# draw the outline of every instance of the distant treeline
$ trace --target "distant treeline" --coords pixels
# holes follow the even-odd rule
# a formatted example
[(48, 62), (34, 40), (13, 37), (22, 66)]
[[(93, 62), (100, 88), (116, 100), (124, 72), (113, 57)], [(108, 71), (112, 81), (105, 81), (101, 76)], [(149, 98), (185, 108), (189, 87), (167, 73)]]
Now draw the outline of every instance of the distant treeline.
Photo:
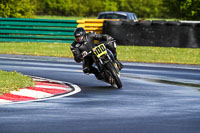
[(127, 11), (136, 13), (139, 18), (175, 18), (189, 20), (200, 20), (200, 0), (0, 0), (0, 17), (21, 17), (28, 18), (33, 17), (36, 15), (48, 15), (71, 16), (79, 16), (88, 17), (97, 16), (98, 13), (104, 11)]

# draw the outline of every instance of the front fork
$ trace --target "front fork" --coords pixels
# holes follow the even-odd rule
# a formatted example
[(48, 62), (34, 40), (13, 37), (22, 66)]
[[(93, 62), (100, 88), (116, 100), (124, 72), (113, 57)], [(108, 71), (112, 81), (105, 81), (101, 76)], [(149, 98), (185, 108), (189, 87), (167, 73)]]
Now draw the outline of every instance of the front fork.
[(109, 52), (108, 57), (111, 62), (112, 60), (112, 62), (114, 65), (116, 72), (119, 73), (120, 72), (118, 66), (116, 62), (116, 58), (115, 60), (113, 53), (108, 49), (108, 54)]

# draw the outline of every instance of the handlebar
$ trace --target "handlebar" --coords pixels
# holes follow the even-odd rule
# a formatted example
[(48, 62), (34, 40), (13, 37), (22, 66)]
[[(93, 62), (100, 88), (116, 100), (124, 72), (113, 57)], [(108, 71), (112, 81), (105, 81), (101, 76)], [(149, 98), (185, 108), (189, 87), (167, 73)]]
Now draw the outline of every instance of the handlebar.
[[(104, 43), (106, 45), (109, 43), (116, 42), (116, 40), (109, 40), (111, 41), (106, 41), (100, 42), (97, 44), (95, 45), (99, 46), (97, 45)], [(83, 58), (84, 58), (93, 52), (92, 48), (89, 52), (85, 51), (88, 53), (84, 54), (83, 53)]]

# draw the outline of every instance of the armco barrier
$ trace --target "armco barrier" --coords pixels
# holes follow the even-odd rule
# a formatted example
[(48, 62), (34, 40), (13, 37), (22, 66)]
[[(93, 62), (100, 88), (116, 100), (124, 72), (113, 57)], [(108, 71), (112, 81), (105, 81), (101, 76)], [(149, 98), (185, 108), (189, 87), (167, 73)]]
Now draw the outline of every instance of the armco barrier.
[[(0, 42), (7, 42), (11, 41), (16, 42), (51, 42), (68, 43), (72, 43), (74, 39), (73, 34), (74, 31), (76, 27), (81, 27), (85, 28), (86, 32), (93, 31), (97, 33), (102, 33), (103, 29), (103, 24), (105, 20), (106, 19), (92, 19), (72, 20), (63, 20), (43, 19), (34, 19), (14, 18), (0, 18)], [(118, 21), (117, 19), (115, 20), (111, 20), (114, 21)]]
[(61, 20), (41, 19), (33, 19), (13, 18), (0, 18), (0, 42), (7, 42), (11, 41), (18, 42), (53, 42), (66, 43), (70, 43), (74, 40), (73, 33), (78, 24), (76, 20)]
[(104, 21), (103, 32), (104, 34), (108, 34), (115, 38), (117, 40), (117, 44), (122, 45), (127, 45), (146, 46), (158, 46), (171, 47), (175, 47), (200, 48), (200, 35), (199, 37), (200, 28), (199, 23), (191, 23), (175, 21), (166, 21), (162, 20), (164, 21), (142, 21), (138, 22), (128, 21)]

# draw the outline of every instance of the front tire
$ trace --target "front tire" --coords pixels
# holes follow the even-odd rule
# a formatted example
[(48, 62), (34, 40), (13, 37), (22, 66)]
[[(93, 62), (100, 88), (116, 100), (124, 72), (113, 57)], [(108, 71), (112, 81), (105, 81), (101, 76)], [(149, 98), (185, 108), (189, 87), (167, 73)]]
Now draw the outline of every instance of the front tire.
[(122, 86), (121, 80), (120, 79), (115, 68), (113, 63), (109, 62), (107, 65), (107, 69), (111, 72), (113, 79), (114, 79), (117, 86), (117, 88), (121, 88)]

